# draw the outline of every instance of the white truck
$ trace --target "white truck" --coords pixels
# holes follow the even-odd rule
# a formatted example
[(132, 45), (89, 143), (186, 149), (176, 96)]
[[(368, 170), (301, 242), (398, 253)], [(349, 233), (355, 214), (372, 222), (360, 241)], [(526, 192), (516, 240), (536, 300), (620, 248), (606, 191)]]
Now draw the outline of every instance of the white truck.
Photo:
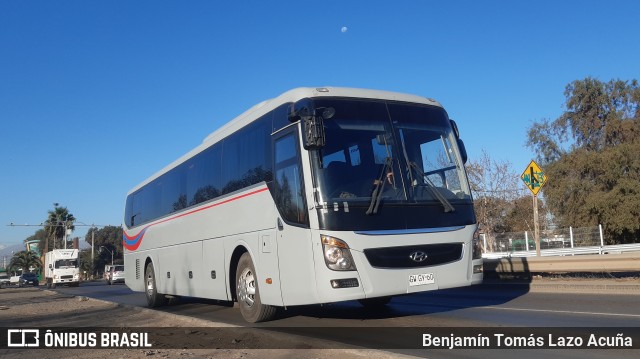
[(77, 287), (80, 281), (80, 274), (78, 256), (78, 249), (55, 249), (45, 254), (45, 278), (47, 288), (53, 288), (57, 285), (64, 284)]

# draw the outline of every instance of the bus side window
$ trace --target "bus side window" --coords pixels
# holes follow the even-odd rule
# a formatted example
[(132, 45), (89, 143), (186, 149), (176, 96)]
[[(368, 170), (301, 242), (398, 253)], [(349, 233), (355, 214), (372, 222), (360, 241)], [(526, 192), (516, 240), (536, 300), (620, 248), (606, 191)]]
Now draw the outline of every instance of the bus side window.
[(275, 191), (275, 200), (278, 210), (285, 221), (293, 224), (308, 225), (308, 221), (307, 212), (302, 183), (302, 176), (296, 140), (293, 133), (291, 133), (275, 141), (274, 149), (275, 171), (274, 185)]

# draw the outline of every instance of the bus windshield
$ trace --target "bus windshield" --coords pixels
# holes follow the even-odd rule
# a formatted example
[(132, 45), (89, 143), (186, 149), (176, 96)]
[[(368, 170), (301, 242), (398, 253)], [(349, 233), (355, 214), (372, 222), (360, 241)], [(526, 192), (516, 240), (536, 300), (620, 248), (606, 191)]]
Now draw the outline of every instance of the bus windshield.
[(318, 99), (313, 102), (316, 108), (331, 107), (335, 109), (335, 116), (324, 121), (326, 145), (312, 154), (312, 164), (316, 187), (316, 198), (318, 205), (331, 211), (335, 209), (346, 210), (362, 207), (367, 215), (376, 215), (385, 206), (399, 207), (424, 206), (437, 207), (443, 212), (455, 212), (458, 204), (471, 205), (471, 194), (463, 164), (456, 143), (456, 139), (445, 111), (440, 107), (384, 101), (349, 99)]

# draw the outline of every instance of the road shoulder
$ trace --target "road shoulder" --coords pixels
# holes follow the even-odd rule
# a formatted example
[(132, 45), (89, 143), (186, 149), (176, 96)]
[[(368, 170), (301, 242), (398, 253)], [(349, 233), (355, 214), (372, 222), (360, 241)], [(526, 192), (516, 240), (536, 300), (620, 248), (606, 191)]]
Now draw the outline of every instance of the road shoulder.
[[(5, 288), (1, 290), (2, 305), (0, 303), (0, 327), (39, 328), (71, 327), (80, 328), (112, 327), (120, 329), (127, 328), (172, 328), (178, 333), (186, 331), (193, 332), (196, 327), (230, 327), (223, 324), (135, 307), (119, 305), (114, 303), (80, 296), (71, 296), (37, 288)], [(330, 359), (395, 358), (399, 355), (380, 351), (356, 348), (350, 349), (321, 349), (332, 346), (325, 341), (262, 330), (250, 330), (240, 336), (237, 331), (219, 330), (215, 338), (207, 338), (219, 342), (221, 349), (195, 349), (191, 348), (177, 349), (153, 348), (135, 349), (36, 349), (38, 356), (53, 359), (86, 357), (100, 359), (111, 359), (115, 357), (133, 359), (154, 357), (165, 358), (179, 357), (184, 358), (219, 358), (223, 359), (236, 358), (305, 358)], [(4, 359), (19, 359), (32, 356), (33, 349), (0, 349), (0, 356)], [(262, 347), (261, 342), (267, 347), (284, 348), (288, 349), (247, 349)]]

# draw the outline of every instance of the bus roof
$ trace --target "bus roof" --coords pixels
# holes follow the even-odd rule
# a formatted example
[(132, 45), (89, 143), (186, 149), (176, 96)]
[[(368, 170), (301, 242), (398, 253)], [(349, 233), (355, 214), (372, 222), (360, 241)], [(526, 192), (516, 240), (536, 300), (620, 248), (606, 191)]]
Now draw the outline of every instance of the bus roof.
[(332, 97), (358, 98), (388, 100), (405, 102), (426, 104), (435, 106), (442, 107), (440, 103), (433, 99), (409, 94), (377, 90), (339, 87), (303, 87), (290, 90), (272, 99), (260, 102), (222, 126), (207, 136), (200, 145), (193, 149), (145, 180), (128, 192), (130, 194), (138, 190), (148, 183), (202, 151), (271, 111), (284, 104), (289, 103), (293, 103), (305, 98)]
[(290, 90), (273, 99), (264, 101), (252, 107), (215, 131), (206, 137), (202, 143), (212, 144), (216, 142), (250, 123), (256, 119), (273, 110), (283, 104), (296, 102), (305, 98), (330, 97), (340, 97), (363, 98), (393, 100), (406, 102), (423, 103), (432, 105), (441, 106), (435, 100), (413, 95), (385, 91), (364, 89), (331, 87), (323, 87), (319, 88), (298, 88)]

